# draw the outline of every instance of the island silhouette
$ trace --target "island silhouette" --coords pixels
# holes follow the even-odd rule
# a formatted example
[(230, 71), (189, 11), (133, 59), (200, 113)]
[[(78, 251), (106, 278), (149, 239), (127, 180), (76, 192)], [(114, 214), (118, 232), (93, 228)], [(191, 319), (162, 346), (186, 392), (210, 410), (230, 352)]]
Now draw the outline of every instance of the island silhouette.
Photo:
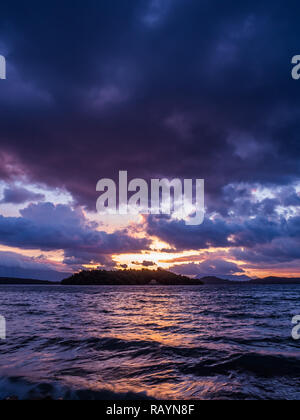
[(188, 277), (180, 275), (158, 268), (157, 270), (141, 269), (143, 270), (132, 270), (134, 269), (111, 271), (101, 270), (83, 271), (74, 274), (61, 282), (64, 285), (203, 285), (202, 281), (198, 279), (192, 279)]
[(140, 270), (129, 269), (125, 270), (114, 270), (110, 271), (102, 270), (84, 270), (74, 274), (60, 282), (56, 282), (44, 280), (4, 277), (0, 277), (0, 285), (45, 285), (84, 286), (98, 286), (105, 285), (110, 286), (131, 285), (150, 286), (161, 285), (170, 286), (174, 285), (189, 286), (199, 285), (208, 286), (227, 286), (236, 285), (240, 286), (247, 285), (300, 285), (300, 278), (276, 277), (270, 277), (251, 279), (242, 281), (240, 280), (232, 280), (211, 276), (203, 277), (199, 279), (191, 278), (158, 268), (157, 270), (144, 269)]

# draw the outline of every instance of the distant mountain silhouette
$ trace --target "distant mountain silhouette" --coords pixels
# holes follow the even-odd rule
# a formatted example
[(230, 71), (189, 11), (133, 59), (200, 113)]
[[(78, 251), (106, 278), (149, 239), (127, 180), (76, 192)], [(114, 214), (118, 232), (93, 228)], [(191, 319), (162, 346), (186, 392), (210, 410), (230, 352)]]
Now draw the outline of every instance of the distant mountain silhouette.
[(37, 280), (31, 279), (11, 278), (4, 277), (0, 277), (0, 285), (43, 285), (58, 284), (60, 283), (56, 283), (49, 281)]
[(201, 281), (206, 285), (227, 285), (230, 283), (237, 283), (239, 282), (235, 282), (228, 280), (222, 279), (212, 276), (207, 276), (209, 277), (205, 277), (201, 278)]
[(10, 278), (29, 279), (49, 281), (55, 282), (59, 282), (65, 278), (71, 274), (67, 272), (61, 272), (53, 270), (32, 269), (20, 267), (10, 267), (0, 266), (0, 278)]
[(215, 277), (205, 277), (200, 280), (206, 285), (260, 285), (264, 285), (287, 284), (300, 284), (300, 278), (296, 278), (274, 277), (270, 277), (248, 280), (250, 281), (236, 281), (226, 280)]
[(252, 284), (271, 284), (269, 285), (276, 284), (300, 284), (300, 278), (294, 278), (276, 277), (265, 277), (267, 278), (258, 279), (254, 279), (249, 282)]

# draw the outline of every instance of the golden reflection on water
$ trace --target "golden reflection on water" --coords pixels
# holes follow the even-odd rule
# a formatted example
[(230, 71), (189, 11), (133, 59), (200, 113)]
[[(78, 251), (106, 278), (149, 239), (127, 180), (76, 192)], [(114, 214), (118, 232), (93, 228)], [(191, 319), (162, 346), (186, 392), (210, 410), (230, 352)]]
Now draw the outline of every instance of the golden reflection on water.
[[(148, 291), (145, 295), (142, 290), (134, 293), (120, 293), (116, 295), (111, 295), (107, 304), (103, 308), (103, 299), (99, 308), (101, 312), (101, 333), (99, 334), (94, 330), (90, 332), (95, 337), (118, 340), (123, 343), (128, 343), (128, 349), (124, 346), (127, 353), (126, 359), (122, 355), (124, 349), (120, 346), (119, 357), (115, 355), (111, 358), (108, 350), (107, 359), (100, 362), (92, 361), (94, 370), (99, 363), (99, 375), (88, 380), (69, 377), (70, 385), (82, 386), (100, 390), (104, 388), (117, 393), (125, 393), (129, 392), (144, 393), (155, 398), (163, 398), (174, 399), (183, 398), (187, 394), (201, 394), (208, 387), (216, 387), (216, 382), (199, 381), (195, 382), (195, 378), (186, 376), (184, 380), (174, 380), (174, 367), (176, 363), (180, 364), (180, 359), (173, 361), (171, 356), (162, 356), (161, 348), (167, 349), (182, 348), (194, 349), (203, 334), (202, 328), (206, 329), (204, 319), (202, 327), (197, 329), (197, 339), (195, 343), (195, 329), (191, 330), (194, 314), (183, 312), (187, 297), (177, 293), (158, 294), (153, 288), (153, 294)], [(136, 348), (132, 351), (135, 355), (130, 360), (130, 345), (140, 342), (145, 349), (148, 342), (150, 348), (154, 343), (156, 348), (151, 350), (151, 356), (144, 352), (137, 358), (135, 353)], [(92, 318), (92, 324), (96, 324), (99, 317), (96, 307), (88, 313)], [(201, 314), (197, 318), (197, 325), (201, 326)], [(87, 315), (82, 313), (83, 318)]]
[[(153, 295), (151, 299), (141, 296), (141, 298), (136, 300), (136, 304), (131, 306), (128, 304), (128, 300), (121, 299), (119, 302), (115, 302), (112, 312), (108, 317), (108, 322), (111, 322), (112, 327), (107, 336), (129, 341), (152, 341), (167, 346), (192, 346), (193, 340), (193, 335), (188, 333), (188, 329), (187, 320), (190, 320), (190, 315), (182, 313), (182, 307), (177, 296), (157, 298)], [(183, 336), (182, 329), (186, 326), (187, 332)], [(120, 326), (125, 327), (120, 332)], [(118, 319), (117, 325), (114, 321)]]

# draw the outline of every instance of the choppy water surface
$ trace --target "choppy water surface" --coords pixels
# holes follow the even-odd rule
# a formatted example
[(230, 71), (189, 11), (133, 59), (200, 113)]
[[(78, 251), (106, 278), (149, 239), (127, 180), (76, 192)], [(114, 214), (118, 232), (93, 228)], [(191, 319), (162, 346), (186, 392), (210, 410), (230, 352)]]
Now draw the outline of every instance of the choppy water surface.
[(300, 342), (291, 339), (291, 318), (300, 313), (300, 286), (263, 286), (143, 287), (74, 287), (52, 286), (1, 286), (0, 291), (0, 314), (7, 318), (7, 341), (0, 341), (0, 399), (15, 395), (21, 398), (32, 398), (49, 395), (54, 398), (134, 398), (147, 397), (169, 399), (258, 399), (273, 398), (300, 399)]

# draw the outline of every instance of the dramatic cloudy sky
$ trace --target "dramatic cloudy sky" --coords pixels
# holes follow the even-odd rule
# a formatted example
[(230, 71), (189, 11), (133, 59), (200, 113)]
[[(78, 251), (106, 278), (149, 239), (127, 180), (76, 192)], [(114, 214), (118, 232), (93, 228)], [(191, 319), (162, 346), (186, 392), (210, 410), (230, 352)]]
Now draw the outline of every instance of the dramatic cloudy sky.
[[(300, 82), (291, 78), (291, 58), (300, 52), (299, 2), (293, 1), (144, 0), (25, 1), (10, 0), (0, 6), (0, 53), (7, 58), (7, 81), (0, 80), (0, 274), (55, 279), (85, 267), (163, 267), (192, 276), (215, 275), (233, 278), (237, 276), (300, 275)], [(101, 178), (116, 178), (119, 170), (128, 170), (130, 178), (205, 178), (206, 218), (202, 226), (187, 226), (183, 220), (164, 217), (103, 217), (96, 214), (96, 183)]]

